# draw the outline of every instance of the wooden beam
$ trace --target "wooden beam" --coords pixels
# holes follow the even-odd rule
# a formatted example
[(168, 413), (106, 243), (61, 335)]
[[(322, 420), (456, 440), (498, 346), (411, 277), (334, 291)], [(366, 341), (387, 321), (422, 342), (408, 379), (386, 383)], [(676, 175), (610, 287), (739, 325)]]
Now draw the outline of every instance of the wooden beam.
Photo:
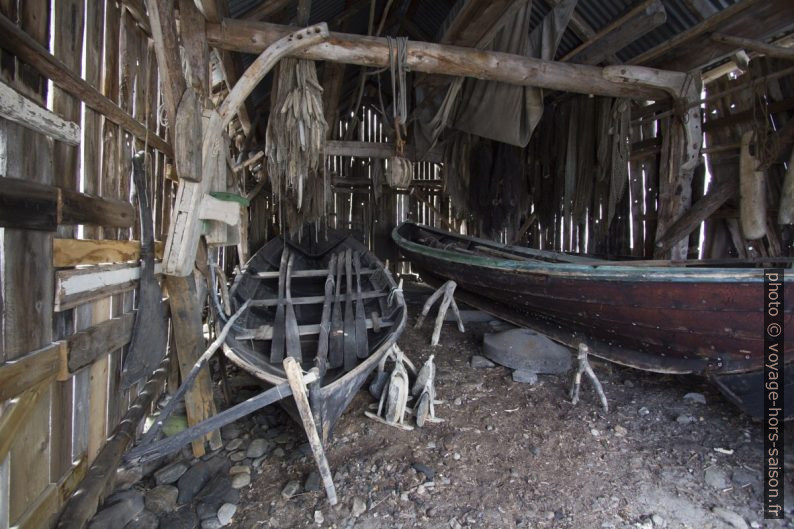
[[(134, 240), (105, 240), (83, 239), (63, 239), (55, 238), (53, 242), (53, 267), (58, 268), (72, 267), (84, 265), (92, 265), (138, 261), (140, 257), (140, 241)], [(155, 241), (155, 259), (162, 259), (164, 244), (160, 241)]]
[(89, 224), (110, 227), (126, 228), (132, 226), (135, 221), (135, 214), (133, 206), (128, 202), (103, 198), (61, 188), (59, 199), (59, 224)]
[(59, 115), (35, 103), (3, 82), (0, 82), (0, 117), (8, 119), (29, 129), (70, 145), (78, 145), (80, 141), (80, 127), (76, 123), (62, 119)]
[(0, 227), (50, 231), (55, 231), (59, 222), (58, 206), (59, 188), (26, 180), (11, 178), (0, 178)]
[(773, 35), (794, 27), (794, 20), (782, 14), (790, 12), (790, 0), (741, 0), (725, 9), (717, 12), (702, 22), (647, 51), (631, 59), (628, 64), (638, 64), (681, 71), (690, 71), (700, 69), (729, 55), (724, 46), (711, 40), (710, 34), (716, 31), (732, 35), (741, 35), (747, 38), (763, 40)]
[(655, 244), (658, 252), (665, 253), (695, 230), (728, 200), (735, 196), (738, 189), (738, 182), (734, 180), (716, 186), (701, 198), (683, 215), (672, 224), (662, 236), (658, 238)]
[(167, 355), (147, 382), (107, 442), (102, 448), (75, 492), (66, 501), (56, 526), (59, 529), (83, 529), (96, 512), (100, 499), (108, 493), (123, 455), (136, 437), (136, 430), (156, 398), (161, 392), (169, 371), (170, 359)]
[[(219, 61), (221, 70), (228, 89), (230, 93), (240, 78), (237, 62), (229, 52), (223, 49), (216, 49), (217, 56)], [(207, 22), (214, 23), (220, 23), (226, 15), (226, 11), (223, 4), (218, 2), (218, 0), (198, 0), (198, 4), (205, 16)], [(245, 135), (250, 135), (252, 126), (251, 112), (246, 101), (238, 111), (237, 115)], [(273, 1), (266, 1), (262, 5), (274, 4)]]
[(130, 14), (135, 21), (148, 36), (153, 35), (147, 14), (146, 6), (144, 5), (143, 0), (121, 0), (121, 4)]
[(0, 32), (5, 34), (3, 47), (47, 77), (56, 85), (73, 96), (83, 101), (86, 105), (102, 114), (111, 121), (121, 126), (140, 140), (147, 141), (152, 146), (169, 156), (173, 156), (171, 146), (162, 138), (125, 112), (109, 99), (104, 96), (50, 53), (5, 16), (0, 15)]
[(66, 340), (67, 348), (67, 356), (66, 365), (68, 373), (73, 373), (86, 366), (90, 365), (97, 359), (129, 343), (135, 318), (135, 312), (130, 312), (98, 324), (69, 336)]
[(706, 19), (718, 12), (720, 10), (713, 6), (709, 0), (683, 0), (689, 10), (696, 15), (702, 20)]
[(187, 86), (183, 73), (174, 17), (174, 0), (148, 0), (149, 10), (148, 14), (150, 22), (159, 72), (167, 114), (171, 123), (175, 122), (178, 107)]
[[(140, 268), (137, 263), (127, 264), (104, 265), (85, 268), (55, 271), (55, 282), (56, 290), (54, 302), (54, 311), (59, 312), (87, 302), (134, 289), (140, 277)], [(159, 262), (155, 267), (155, 273), (160, 275), (161, 269)]]
[(718, 43), (723, 44), (732, 49), (743, 49), (758, 52), (767, 56), (772, 57), (790, 60), (794, 60), (794, 49), (790, 48), (786, 48), (765, 43), (758, 40), (751, 39), (733, 36), (720, 33), (715, 33), (711, 35), (711, 39)]
[[(680, 94), (681, 86), (671, 86), (667, 74), (674, 73), (655, 70), (634, 70), (628, 67), (622, 68), (624, 79), (606, 79), (603, 69), (594, 66), (569, 64), (532, 58), (511, 54), (430, 43), (409, 42), (407, 48), (407, 65), (412, 71), (470, 77), (579, 93), (657, 100), (667, 98), (673, 92)], [(300, 58), (323, 60), (374, 67), (388, 66), (389, 49), (387, 39), (332, 32), (329, 41), (293, 55)], [(273, 24), (225, 19), (221, 24), (208, 24), (207, 33), (211, 45), (231, 50), (258, 54), (274, 41), (286, 35), (295, 28)]]
[[(331, 140), (326, 142), (324, 152), (325, 156), (351, 156), (355, 157), (384, 159), (389, 158), (395, 155), (395, 147), (392, 143), (378, 142), (344, 141)], [(405, 149), (405, 157), (415, 161), (425, 161), (437, 163), (443, 162), (443, 150), (439, 147), (435, 147), (425, 153), (421, 160), (417, 159), (417, 154), (413, 145), (408, 145)]]
[(564, 56), (559, 60), (585, 64), (598, 64), (648, 32), (665, 23), (668, 18), (664, 7), (660, 0), (647, 0), (608, 25), (582, 44)]
[(196, 6), (194, 0), (179, 0), (180, 33), (187, 61), (189, 65), (189, 73), (188, 84), (205, 99), (211, 91), (209, 71), (209, 49), (206, 39), (205, 25), (206, 21)]
[(24, 355), (15, 360), (0, 365), (0, 402), (14, 398), (38, 384), (55, 376), (60, 371), (60, 360), (62, 356), (62, 348), (66, 346), (64, 342), (53, 342), (42, 348)]

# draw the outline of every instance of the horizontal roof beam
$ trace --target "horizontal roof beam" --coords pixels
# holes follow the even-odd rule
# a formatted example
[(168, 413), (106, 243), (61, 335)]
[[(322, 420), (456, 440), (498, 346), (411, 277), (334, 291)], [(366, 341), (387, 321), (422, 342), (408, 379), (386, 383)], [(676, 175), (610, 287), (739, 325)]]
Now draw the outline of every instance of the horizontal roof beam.
[[(594, 66), (570, 64), (505, 53), (423, 42), (409, 41), (407, 48), (407, 68), (422, 73), (462, 76), (577, 93), (656, 100), (672, 96), (683, 97), (684, 74), (675, 72), (628, 66), (619, 67), (619, 73)], [(329, 40), (298, 53), (295, 57), (375, 67), (386, 67), (389, 62), (389, 47), (386, 38), (332, 32)], [(289, 26), (224, 18), (220, 24), (207, 24), (207, 34), (210, 45), (218, 48), (249, 53), (261, 53), (267, 46), (296, 29)]]

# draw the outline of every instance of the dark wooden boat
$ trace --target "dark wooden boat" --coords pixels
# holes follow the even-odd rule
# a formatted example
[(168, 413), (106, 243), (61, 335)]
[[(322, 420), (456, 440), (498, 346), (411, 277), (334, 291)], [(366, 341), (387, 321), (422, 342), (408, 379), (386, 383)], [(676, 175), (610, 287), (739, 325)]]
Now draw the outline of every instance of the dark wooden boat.
[(300, 241), (275, 237), (255, 254), (237, 277), (229, 293), (232, 314), (249, 299), (249, 307), (234, 324), (224, 343), (224, 352), (235, 364), (274, 387), (287, 381), (282, 362), (285, 356), (294, 356), (305, 371), (317, 366), (321, 380), (309, 386), (309, 398), (315, 420), (324, 442), (328, 439), (336, 422), (375, 367), (402, 333), (406, 319), (405, 303), (394, 279), (381, 262), (353, 237), (330, 230), (317, 236), (306, 229)]
[[(763, 415), (764, 316), (763, 311), (763, 270), (759, 268), (733, 268), (662, 266), (665, 262), (616, 262), (513, 246), (451, 233), (405, 221), (393, 231), (393, 238), (401, 251), (419, 271), (422, 278), (433, 285), (451, 279), (457, 283), (456, 297), (469, 304), (518, 325), (532, 328), (572, 348), (586, 342), (594, 355), (619, 364), (658, 373), (703, 375), (714, 381), (728, 398), (754, 417)], [(793, 376), (794, 330), (789, 332), (784, 344), (785, 372)], [(784, 278), (784, 296), (794, 300), (794, 278), (793, 274)], [(791, 302), (784, 307), (785, 328), (790, 329), (794, 313)], [(794, 405), (786, 405), (787, 417), (794, 413)], [(785, 393), (788, 400), (794, 398), (792, 388)]]

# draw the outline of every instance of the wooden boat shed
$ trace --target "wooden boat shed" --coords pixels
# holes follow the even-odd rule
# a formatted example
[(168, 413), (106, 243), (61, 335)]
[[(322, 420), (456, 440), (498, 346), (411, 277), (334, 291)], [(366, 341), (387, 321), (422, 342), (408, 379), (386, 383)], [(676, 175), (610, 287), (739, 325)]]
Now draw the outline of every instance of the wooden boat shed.
[[(9, 0), (0, 5), (0, 527), (84, 527), (111, 485), (111, 475), (141, 430), (141, 421), (163, 391), (173, 391), (204, 349), (204, 289), (198, 281), (214, 262), (229, 275), (268, 239), (307, 223), (352, 231), (398, 274), (412, 273), (390, 239), (393, 228), (404, 219), (511, 244), (604, 257), (641, 260), (746, 259), (762, 262), (794, 256), (794, 169), (794, 4), (787, 0)], [(163, 287), (164, 308), (142, 318), (168, 318), (170, 353), (155, 370), (124, 389), (121, 375), (137, 314), (136, 288), (142, 277), (139, 190), (132, 182), (133, 153), (146, 151), (146, 185), (154, 237), (155, 275)], [(185, 397), (191, 425), (216, 413), (206, 367)], [(297, 170), (280, 134), (300, 129), (301, 152), (318, 155), (313, 167)], [(295, 71), (303, 73), (303, 108), (293, 108), (280, 91)], [(192, 444), (196, 456), (220, 442), (217, 431)], [(283, 61), (308, 65), (280, 69)]]

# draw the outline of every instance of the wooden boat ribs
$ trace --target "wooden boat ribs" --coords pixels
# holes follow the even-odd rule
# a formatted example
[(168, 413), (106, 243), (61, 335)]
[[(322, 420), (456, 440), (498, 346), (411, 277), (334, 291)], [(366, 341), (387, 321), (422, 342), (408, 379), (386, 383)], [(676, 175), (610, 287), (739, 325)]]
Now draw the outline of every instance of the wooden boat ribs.
[(285, 383), (286, 377), (282, 363), (285, 357), (294, 357), (305, 371), (317, 367), (319, 379), (309, 387), (309, 398), (321, 438), (326, 441), (336, 421), (367, 377), (401, 334), (406, 318), (405, 304), (400, 296), (389, 296), (398, 287), (388, 271), (363, 245), (350, 236), (330, 230), (326, 239), (319, 241), (304, 234), (300, 240), (277, 238), (270, 241), (252, 257), (231, 287), (229, 294), (232, 312), (247, 302), (249, 307), (232, 328), (224, 343), (224, 352), (234, 363), (268, 384), (276, 386)]

